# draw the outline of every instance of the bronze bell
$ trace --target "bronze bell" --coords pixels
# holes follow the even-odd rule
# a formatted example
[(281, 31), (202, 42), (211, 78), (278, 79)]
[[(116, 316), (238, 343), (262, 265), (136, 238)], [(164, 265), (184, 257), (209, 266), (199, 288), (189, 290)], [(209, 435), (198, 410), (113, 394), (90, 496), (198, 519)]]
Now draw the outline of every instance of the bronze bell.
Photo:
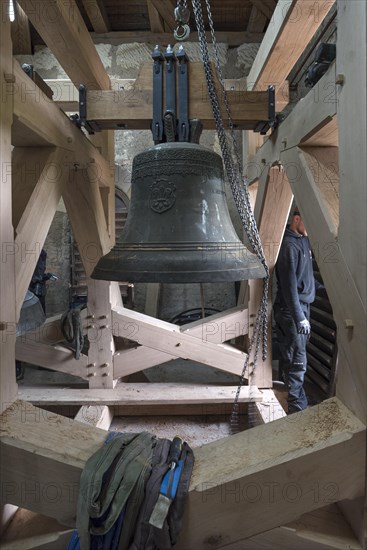
[(99, 261), (92, 274), (92, 278), (119, 281), (177, 283), (216, 282), (235, 281), (265, 277), (265, 269), (256, 256), (247, 250), (238, 237), (231, 222), (226, 201), (221, 156), (200, 145), (186, 142), (172, 142), (157, 145), (135, 156), (133, 163), (131, 205), (121, 241), (114, 246), (110, 252)]

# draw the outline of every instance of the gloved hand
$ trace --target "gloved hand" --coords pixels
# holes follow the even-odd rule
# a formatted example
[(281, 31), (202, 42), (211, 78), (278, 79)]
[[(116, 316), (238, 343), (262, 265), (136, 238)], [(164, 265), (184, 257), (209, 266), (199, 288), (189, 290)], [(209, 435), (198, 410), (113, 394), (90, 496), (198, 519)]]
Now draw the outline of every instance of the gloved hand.
[(309, 321), (306, 319), (303, 320), (297, 323), (297, 331), (300, 335), (301, 334), (309, 335), (311, 331), (311, 327)]

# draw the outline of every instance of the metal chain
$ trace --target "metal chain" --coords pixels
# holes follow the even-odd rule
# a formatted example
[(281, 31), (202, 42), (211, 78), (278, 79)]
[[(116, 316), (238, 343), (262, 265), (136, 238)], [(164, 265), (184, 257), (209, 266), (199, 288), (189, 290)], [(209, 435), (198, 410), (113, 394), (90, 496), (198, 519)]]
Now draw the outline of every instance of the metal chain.
[[(247, 357), (240, 378), (240, 382), (235, 396), (231, 418), (231, 425), (238, 422), (238, 400), (247, 369), (249, 379), (256, 367), (260, 345), (262, 340), (262, 358), (266, 360), (267, 350), (267, 306), (269, 286), (269, 272), (266, 262), (257, 226), (251, 207), (247, 181), (243, 177), (240, 156), (223, 77), (209, 0), (206, 0), (206, 5), (216, 63), (217, 74), (221, 87), (221, 91), (224, 101), (230, 132), (231, 145), (229, 144), (227, 135), (224, 126), (211, 66), (201, 5), (201, 0), (192, 0), (192, 4), (197, 27), (200, 47), (207, 82), (208, 90), (225, 168), (233, 196), (236, 205), (246, 234), (255, 253), (265, 268), (266, 276), (263, 280), (263, 290), (262, 297), (254, 325), (251, 339), (249, 344)], [(250, 364), (250, 357), (253, 352), (253, 362)], [(249, 366), (253, 367), (250, 373)]]

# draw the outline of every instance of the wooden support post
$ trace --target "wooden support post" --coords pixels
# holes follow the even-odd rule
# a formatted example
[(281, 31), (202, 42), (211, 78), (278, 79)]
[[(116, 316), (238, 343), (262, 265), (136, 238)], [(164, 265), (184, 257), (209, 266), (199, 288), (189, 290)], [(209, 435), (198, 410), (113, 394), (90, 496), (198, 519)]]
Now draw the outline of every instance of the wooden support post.
[(74, 420), (80, 422), (105, 430), (109, 430), (111, 423), (113, 419), (113, 408), (103, 405), (85, 405), (80, 408)]
[(13, 117), (13, 90), (12, 43), (10, 35), (10, 23), (7, 11), (3, 11), (0, 23), (0, 84), (2, 92), (2, 97), (0, 103), (0, 167), (2, 175), (0, 183), (0, 236), (1, 258), (0, 297), (0, 373), (1, 377), (0, 392), (0, 411), (4, 410), (16, 399), (17, 389), (15, 370), (15, 348), (16, 326), (15, 291), (15, 251), (14, 234), (12, 222), (12, 196), (11, 187), (12, 183), (11, 168), (11, 128)]
[[(366, 192), (367, 127), (366, 118), (366, 90), (367, 68), (365, 63), (367, 52), (367, 7), (365, 2), (356, 2), (351, 5), (346, 0), (337, 0), (338, 15), (336, 72), (337, 76), (336, 90), (338, 103), (340, 183), (340, 220), (338, 236), (338, 243), (355, 285), (364, 309), (364, 317), (358, 317), (355, 308), (349, 310), (354, 316), (352, 322), (354, 327), (344, 325), (338, 333), (338, 339), (343, 338), (344, 353), (341, 357), (336, 384), (336, 392), (340, 399), (353, 411), (356, 398), (366, 403), (366, 358), (367, 354), (366, 331), (366, 312), (367, 300), (366, 277), (366, 243), (365, 236), (367, 231), (366, 210), (367, 197)], [(344, 502), (341, 507), (352, 526), (362, 546), (367, 549), (367, 502), (366, 495), (358, 502)], [(350, 347), (356, 348), (359, 330), (358, 323), (362, 323), (359, 357), (351, 358)], [(348, 300), (347, 290), (341, 280), (339, 290), (343, 300)], [(364, 422), (367, 414), (365, 406), (362, 411)], [(345, 303), (344, 320), (349, 317)], [(335, 271), (339, 273), (339, 264)]]
[(111, 282), (88, 279), (88, 334), (89, 344), (87, 374), (90, 388), (114, 388), (114, 382), (113, 358), (115, 351), (115, 347), (112, 332), (111, 291)]
[(158, 315), (160, 297), (161, 287), (161, 283), (147, 283), (147, 288), (145, 304), (145, 314), (153, 317), (157, 317)]
[[(271, 316), (272, 304), (272, 277), (286, 223), (293, 198), (293, 194), (285, 172), (281, 167), (271, 167), (264, 195), (258, 192), (255, 208), (259, 213), (258, 225), (264, 253), (270, 274), (268, 305), (268, 338), (267, 347), (268, 353), (265, 362), (259, 355), (258, 363), (250, 380), (254, 384), (261, 388), (272, 388), (272, 348), (271, 344), (272, 328)], [(250, 322), (254, 322), (260, 304), (262, 293), (262, 280), (253, 280), (249, 282), (250, 292), (249, 308)], [(250, 338), (252, 332), (250, 328)]]

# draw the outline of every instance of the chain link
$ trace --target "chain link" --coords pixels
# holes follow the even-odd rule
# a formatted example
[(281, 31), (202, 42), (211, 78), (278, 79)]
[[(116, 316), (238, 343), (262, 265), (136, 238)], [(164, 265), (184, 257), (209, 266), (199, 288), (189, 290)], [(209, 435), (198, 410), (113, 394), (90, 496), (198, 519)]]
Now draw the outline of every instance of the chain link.
[[(248, 354), (241, 375), (234, 401), (231, 417), (231, 425), (238, 423), (238, 413), (239, 409), (238, 402), (241, 389), (247, 370), (249, 382), (255, 370), (259, 353), (260, 345), (262, 341), (262, 357), (265, 361), (267, 354), (267, 308), (269, 285), (269, 274), (255, 218), (251, 207), (247, 181), (243, 178), (241, 158), (236, 138), (222, 71), (209, 0), (205, 0), (212, 41), (217, 73), (220, 84), (228, 122), (230, 142), (225, 130), (210, 60), (201, 5), (201, 0), (192, 0), (193, 10), (197, 27), (200, 47), (207, 82), (208, 90), (225, 168), (235, 203), (237, 208), (246, 234), (254, 252), (264, 266), (266, 273), (263, 283), (263, 290), (259, 309), (254, 324), (253, 331), (248, 348)], [(249, 363), (251, 355), (253, 355), (253, 362)]]

